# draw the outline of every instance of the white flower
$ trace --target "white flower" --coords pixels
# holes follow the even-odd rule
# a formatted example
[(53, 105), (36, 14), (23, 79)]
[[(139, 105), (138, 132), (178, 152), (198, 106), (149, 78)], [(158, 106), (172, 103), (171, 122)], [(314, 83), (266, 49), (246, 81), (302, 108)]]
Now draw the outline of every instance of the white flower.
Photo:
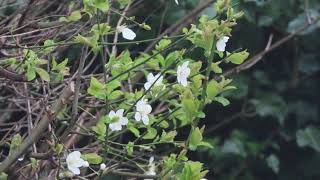
[(66, 161), (68, 168), (73, 174), (78, 175), (80, 174), (80, 169), (78, 168), (83, 167), (88, 167), (89, 165), (89, 163), (81, 158), (81, 153), (79, 151), (75, 151), (69, 154), (68, 155), (66, 159)]
[(152, 108), (150, 104), (148, 104), (146, 100), (142, 99), (141, 100), (137, 102), (136, 106), (136, 110), (137, 112), (135, 114), (135, 120), (138, 121), (142, 120), (145, 125), (148, 125), (149, 123), (149, 119), (148, 114), (150, 114), (152, 110)]
[[(148, 172), (147, 170), (146, 175), (156, 175), (155, 168), (155, 163), (153, 163), (154, 159), (154, 158), (152, 155), (149, 160), (149, 166), (148, 164), (149, 167)], [(146, 180), (153, 180), (151, 179), (143, 179)]]
[(133, 31), (126, 26), (124, 25), (120, 26), (118, 26), (117, 29), (118, 32), (122, 33), (123, 38), (130, 40), (131, 40), (135, 39), (136, 35)]
[(151, 73), (150, 72), (147, 76), (147, 81), (144, 85), (144, 87), (147, 91), (151, 86), (153, 83), (154, 85), (152, 86), (156, 87), (157, 86), (161, 86), (162, 84), (163, 76), (160, 76), (160, 74), (158, 74), (155, 76)]
[(216, 47), (218, 51), (223, 52), (225, 51), (226, 43), (228, 42), (229, 38), (228, 36), (224, 36), (218, 40), (216, 44)]
[(113, 119), (114, 118), (118, 118), (117, 122), (114, 122), (109, 124), (109, 128), (113, 131), (118, 131), (122, 129), (122, 126), (127, 124), (128, 123), (128, 119), (125, 117), (123, 117), (123, 115), (124, 109), (120, 109), (116, 111), (116, 112), (112, 110), (113, 111), (110, 111), (108, 115), (109, 117), (109, 118)]
[(175, 0), (175, 2), (178, 6), (179, 4), (178, 0)]
[(178, 66), (177, 71), (177, 79), (178, 83), (182, 84), (181, 85), (186, 87), (188, 83), (187, 80), (187, 79), (190, 74), (190, 68), (188, 68), (188, 64), (189, 62), (187, 61), (185, 62), (180, 66)]
[(106, 169), (106, 164), (102, 163), (100, 165), (100, 170), (102, 170), (102, 171)]

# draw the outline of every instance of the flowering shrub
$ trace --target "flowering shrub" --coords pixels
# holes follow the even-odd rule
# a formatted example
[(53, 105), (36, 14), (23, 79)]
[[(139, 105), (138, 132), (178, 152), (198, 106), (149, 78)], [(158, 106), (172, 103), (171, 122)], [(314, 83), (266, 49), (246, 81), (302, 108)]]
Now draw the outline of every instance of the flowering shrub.
[[(82, 178), (114, 174), (122, 176), (140, 177), (146, 179), (178, 179), (182, 180), (197, 179), (203, 179), (208, 171), (201, 162), (193, 161), (188, 158), (188, 152), (194, 151), (201, 146), (213, 148), (211, 144), (205, 141), (202, 134), (206, 126), (199, 127), (199, 121), (205, 117), (204, 106), (210, 103), (219, 103), (223, 106), (227, 106), (231, 102), (223, 96), (223, 92), (237, 88), (231, 85), (232, 80), (222, 76), (224, 64), (241, 64), (249, 56), (245, 49), (232, 51), (228, 47), (228, 41), (231, 37), (232, 27), (236, 25), (236, 20), (242, 16), (242, 12), (235, 12), (229, 0), (218, 0), (214, 5), (215, 17), (211, 18), (205, 15), (200, 17), (199, 22), (181, 30), (182, 35), (171, 37), (163, 37), (157, 44), (151, 53), (132, 54), (132, 49), (120, 49), (121, 45), (133, 45), (140, 42), (135, 40), (139, 35), (139, 31), (149, 31), (151, 27), (145, 23), (139, 23), (133, 17), (126, 17), (127, 8), (122, 12), (118, 12), (130, 6), (130, 1), (119, 1), (112, 3), (100, 0), (83, 0), (81, 5), (72, 4), (75, 9), (67, 16), (59, 18), (59, 23), (76, 24), (81, 21), (88, 20), (92, 23), (86, 26), (86, 31), (76, 32), (73, 37), (62, 39), (46, 39), (41, 46), (25, 45), (21, 59), (11, 58), (7, 60), (6, 64), (25, 76), (26, 81), (47, 84), (47, 90), (55, 88), (58, 96), (48, 100), (44, 114), (27, 138), (23, 140), (20, 135), (15, 136), (11, 141), (9, 154), (0, 166), (1, 171), (7, 170), (8, 164), (12, 165), (17, 158), (27, 154), (34, 159), (25, 158), (22, 163), (32, 162), (32, 168), (39, 168), (40, 158), (36, 159), (37, 155), (27, 152), (32, 144), (42, 150), (46, 148), (49, 152), (44, 151), (49, 158), (44, 158), (56, 162), (46, 173), (62, 178), (77, 176)], [(70, 62), (65, 55), (55, 56), (60, 46), (80, 46), (81, 52), (78, 56), (77, 69), (67, 66)], [(49, 126), (48, 146), (36, 144), (37, 140), (43, 137), (45, 131)], [(92, 57), (101, 60), (91, 73), (86, 73), (92, 62), (88, 61)], [(200, 49), (204, 55), (203, 59), (194, 59), (189, 55), (196, 49)], [(117, 25), (104, 16), (111, 12), (121, 16), (116, 16)], [(176, 45), (182, 42), (190, 43), (191, 47), (182, 48)], [(117, 37), (120, 33), (123, 39)], [(159, 152), (160, 149), (167, 152)], [(180, 4), (175, 0), (176, 5)]]

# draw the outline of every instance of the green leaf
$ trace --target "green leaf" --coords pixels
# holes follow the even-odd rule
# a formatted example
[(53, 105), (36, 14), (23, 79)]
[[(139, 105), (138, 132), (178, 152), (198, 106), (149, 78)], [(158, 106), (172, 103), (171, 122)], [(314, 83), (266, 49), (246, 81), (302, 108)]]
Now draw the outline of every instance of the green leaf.
[(266, 160), (267, 163), (270, 168), (276, 173), (280, 172), (279, 171), (279, 159), (273, 154), (271, 154)]
[(199, 143), (198, 146), (203, 146), (211, 149), (214, 148), (209, 142), (208, 142), (203, 141)]
[(216, 101), (220, 103), (224, 106), (228, 106), (230, 103), (231, 102), (227, 99), (221, 96), (217, 97), (216, 98), (215, 96), (214, 101)]
[(229, 54), (226, 54), (230, 57), (227, 58), (227, 61), (229, 61), (233, 63), (234, 64), (242, 64), (244, 61), (245, 60), (248, 58), (249, 54), (247, 51), (248, 50), (246, 50), (236, 53), (234, 53), (229, 56)]
[(41, 68), (37, 68), (35, 69), (37, 73), (40, 77), (42, 80), (49, 82), (50, 80), (50, 76), (47, 71)]
[(107, 34), (111, 28), (107, 23), (102, 23), (100, 24), (96, 24), (92, 27), (91, 31), (95, 33), (95, 34), (100, 36), (103, 35)]
[(104, 84), (103, 84), (96, 79), (97, 78), (91, 77), (90, 86), (87, 91), (88, 93), (89, 94), (94, 96), (99, 99), (105, 100), (106, 98), (106, 90)]
[(9, 155), (21, 144), (22, 140), (22, 138), (20, 134), (15, 134), (12, 138), (10, 145), (10, 148)]
[(197, 149), (197, 146), (201, 143), (203, 136), (202, 138), (202, 133), (198, 127), (194, 129), (193, 129), (190, 136), (189, 143), (189, 149), (193, 151)]
[(160, 141), (167, 142), (173, 142), (174, 139), (177, 134), (177, 131), (171, 131), (167, 133), (164, 131), (163, 131), (160, 138)]
[(126, 144), (126, 148), (128, 155), (132, 155), (134, 150), (134, 143), (130, 141), (129, 141), (127, 145)]
[(164, 49), (169, 45), (171, 44), (171, 40), (169, 39), (164, 39), (160, 40), (160, 41), (156, 46), (156, 50), (159, 51), (163, 50)]
[(102, 12), (106, 13), (109, 9), (109, 1), (107, 0), (94, 0), (95, 7), (102, 11)]
[(127, 128), (137, 137), (141, 136), (140, 135), (140, 134), (139, 130), (131, 125), (132, 126), (128, 125), (127, 124)]
[(120, 90), (116, 90), (114, 91), (110, 94), (108, 95), (108, 99), (111, 100), (118, 99), (122, 94), (123, 96), (123, 92)]
[(7, 180), (8, 176), (6, 173), (2, 172), (1, 174), (0, 172), (0, 180)]
[(81, 155), (81, 158), (84, 159), (84, 160), (89, 162), (89, 164), (100, 164), (103, 160), (103, 158), (95, 153), (89, 153), (87, 154)]
[(216, 62), (218, 63), (212, 63), (211, 66), (211, 70), (216, 73), (219, 74), (223, 73), (222, 72), (222, 70), (219, 66), (220, 62)]
[(307, 146), (312, 148), (318, 152), (320, 152), (320, 131), (319, 129), (312, 126), (310, 126), (303, 130), (298, 130), (296, 134), (297, 142), (298, 146), (302, 147), (306, 147)]
[(81, 19), (81, 14), (79, 10), (75, 11), (73, 11), (68, 18), (69, 21), (73, 22), (77, 21)]
[(147, 133), (143, 138), (144, 139), (154, 139), (155, 138), (157, 134), (157, 130), (154, 128), (148, 128)]
[(38, 164), (38, 160), (37, 160), (34, 158), (30, 158), (31, 162), (31, 166), (33, 169), (37, 168)]
[(202, 168), (203, 164), (199, 162), (189, 161), (185, 163), (183, 169), (181, 173), (177, 174), (177, 180), (198, 180), (204, 177), (208, 172), (206, 169), (206, 171), (202, 171)]
[(58, 155), (62, 153), (64, 147), (63, 144), (56, 144), (55, 147), (55, 151)]
[(35, 79), (36, 75), (35, 67), (33, 66), (28, 66), (27, 68), (26, 77), (27, 75), (27, 80), (30, 81), (34, 79)]
[(206, 93), (208, 98), (213, 99), (219, 92), (219, 88), (218, 90), (219, 84), (216, 82), (218, 81), (212, 80), (208, 83)]
[(104, 137), (106, 135), (106, 131), (107, 129), (106, 125), (103, 121), (103, 119), (101, 119), (96, 125), (92, 127), (92, 130), (97, 133), (100, 137)]

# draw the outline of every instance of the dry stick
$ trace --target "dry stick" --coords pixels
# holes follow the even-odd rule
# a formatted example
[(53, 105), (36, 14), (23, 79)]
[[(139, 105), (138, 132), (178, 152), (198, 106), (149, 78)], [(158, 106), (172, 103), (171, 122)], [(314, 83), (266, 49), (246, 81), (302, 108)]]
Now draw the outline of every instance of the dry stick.
[[(154, 175), (136, 174), (138, 173), (136, 173), (126, 172), (114, 170), (110, 170), (112, 171), (104, 171), (108, 173), (106, 174), (111, 174), (116, 175), (130, 177), (140, 178), (151, 179), (158, 179), (158, 176)], [(105, 174), (104, 172), (103, 174)]]
[[(78, 72), (76, 80), (75, 91), (74, 99), (72, 107), (72, 115), (70, 123), (68, 127), (64, 132), (61, 138), (63, 140), (67, 137), (69, 133), (72, 129), (76, 122), (78, 117), (78, 105), (79, 97), (81, 82), (81, 75), (82, 75), (85, 63), (85, 61), (88, 55), (86, 55), (88, 52), (88, 46), (84, 46), (82, 50), (82, 54), (80, 60), (79, 69), (78, 67)], [(89, 53), (90, 55), (90, 52)]]
[[(132, 3), (129, 3), (124, 10), (120, 18), (117, 23), (116, 29), (118, 29), (119, 26), (121, 26), (121, 24), (124, 19), (124, 17), (131, 4)], [(112, 48), (112, 52), (110, 53), (116, 55), (117, 51), (116, 44), (118, 42), (118, 38), (119, 32), (116, 30), (114, 37), (114, 39), (113, 43), (115, 44)]]
[[(223, 72), (223, 76), (229, 76), (234, 73), (238, 73), (242, 71), (246, 70), (250, 68), (257, 63), (268, 53), (274, 50), (288, 41), (311, 26), (317, 23), (320, 19), (320, 17), (312, 20), (311, 23), (308, 22), (304, 25), (292, 33), (285, 37), (281, 39), (272, 45), (270, 46), (269, 42), (267, 46), (263, 51), (262, 51), (249, 59), (242, 64), (231, 69), (224, 73)], [(216, 76), (213, 78), (218, 79), (220, 78), (220, 76)]]
[(152, 49), (160, 39), (166, 35), (167, 35), (178, 30), (185, 25), (190, 23), (190, 19), (193, 19), (197, 17), (196, 15), (200, 13), (201, 12), (215, 1), (213, 0), (209, 0), (202, 3), (201, 3), (193, 10), (187, 15), (184, 17), (179, 21), (165, 30), (165, 31), (158, 36), (159, 38), (152, 42), (145, 50), (145, 52), (150, 52)]
[(12, 154), (7, 157), (0, 165), (0, 173), (6, 171), (12, 163), (13, 164), (30, 146), (42, 137), (43, 133), (47, 128), (49, 124), (53, 121), (57, 114), (64, 106), (67, 102), (70, 97), (74, 94), (74, 82), (70, 82), (68, 86), (64, 88), (64, 89), (58, 100), (56, 100), (51, 109), (47, 110), (47, 113), (45, 113), (38, 125), (38, 126), (34, 128), (31, 134), (27, 137), (23, 141)]

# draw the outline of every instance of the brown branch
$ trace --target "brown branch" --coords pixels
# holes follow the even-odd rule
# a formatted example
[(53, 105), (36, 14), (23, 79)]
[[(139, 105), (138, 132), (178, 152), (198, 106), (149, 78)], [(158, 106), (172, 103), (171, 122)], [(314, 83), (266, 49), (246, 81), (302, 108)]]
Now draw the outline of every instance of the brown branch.
[(56, 100), (51, 109), (48, 110), (41, 119), (37, 127), (35, 127), (30, 135), (24, 139), (20, 146), (10, 155), (0, 164), (0, 173), (6, 171), (12, 163), (13, 164), (30, 146), (42, 137), (43, 133), (51, 122), (56, 116), (58, 112), (62, 109), (67, 102), (67, 101), (74, 93), (74, 82), (70, 82), (70, 84), (66, 87), (64, 89), (58, 100)]
[(0, 77), (3, 77), (7, 79), (14, 80), (12, 81), (26, 82), (27, 80), (25, 76), (21, 74), (17, 74), (13, 72), (9, 71), (6, 69), (0, 66)]

